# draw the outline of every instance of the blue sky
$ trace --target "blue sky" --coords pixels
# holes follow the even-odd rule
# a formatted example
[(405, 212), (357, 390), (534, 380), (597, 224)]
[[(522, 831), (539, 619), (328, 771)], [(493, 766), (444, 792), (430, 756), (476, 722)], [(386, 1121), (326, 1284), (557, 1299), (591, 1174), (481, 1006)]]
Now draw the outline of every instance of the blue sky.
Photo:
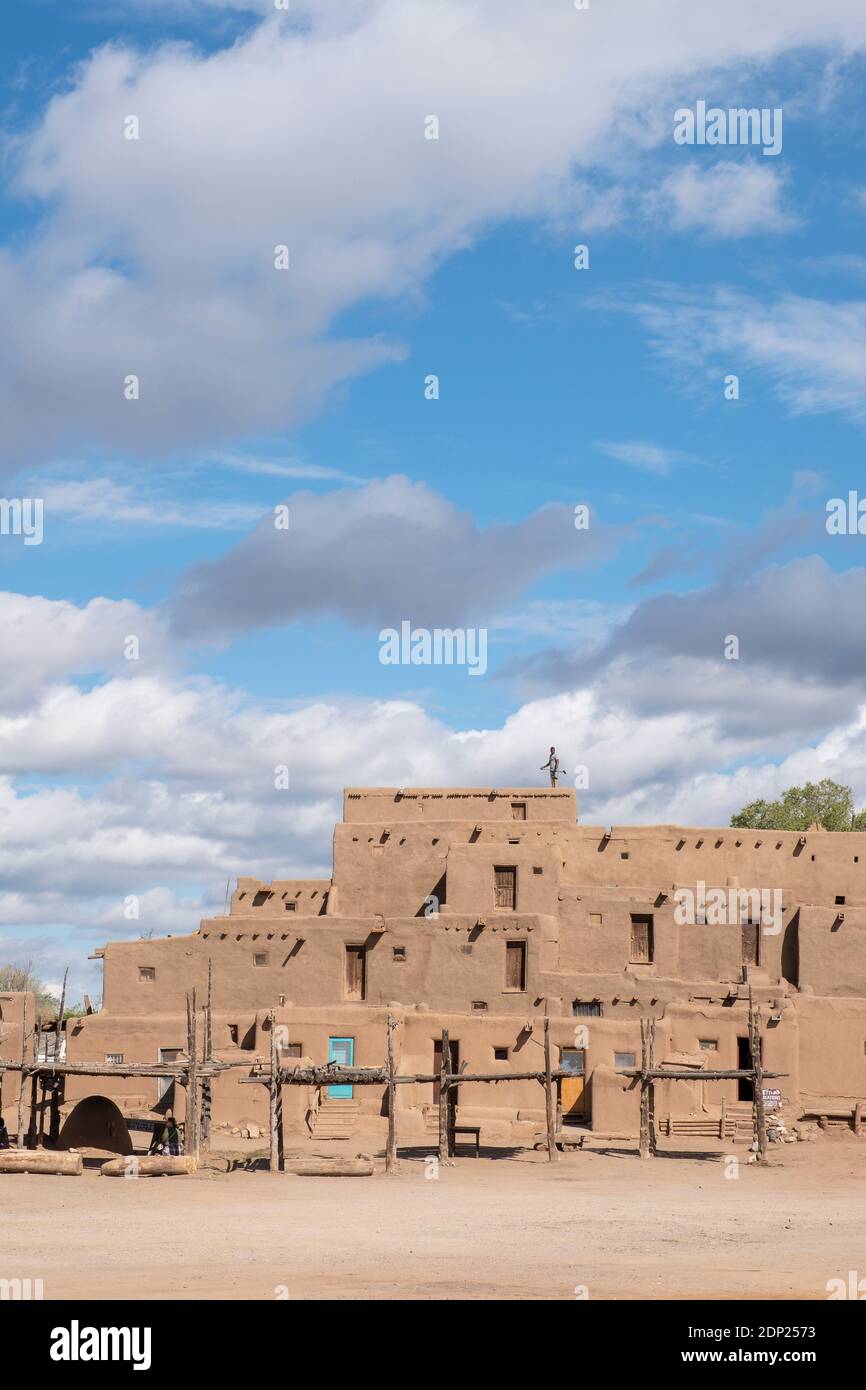
[[(3, 159), (0, 192), (0, 466), (5, 496), (44, 498), (43, 544), (0, 535), (0, 614), (13, 657), (0, 693), (0, 954), (94, 987), (86, 953), (108, 937), (191, 929), (221, 901), (230, 875), (328, 872), (330, 829), (347, 783), (532, 784), (550, 742), (590, 774), (580, 813), (588, 822), (723, 824), (742, 803), (808, 777), (837, 776), (866, 801), (866, 761), (860, 701), (864, 660), (862, 538), (827, 535), (826, 502), (861, 486), (866, 382), (866, 113), (862, 101), (866, 16), (857, 0), (732, 3), (723, 15), (695, 13), (685, 0), (620, 0), (579, 13), (559, 0), (486, 6), (475, 0), (360, 0), (339, 9), (311, 0), (280, 16), (269, 3), (30, 4), (5, 11), (0, 24)], [(381, 665), (378, 632), (405, 619), (424, 626), (482, 626), (489, 635), (489, 670)], [(783, 110), (783, 149), (674, 144), (674, 111), (697, 103)], [(291, 508), (288, 536), (276, 537), (271, 514), (280, 502)], [(574, 531), (575, 505), (591, 507), (590, 530)], [(273, 269), (274, 246), (290, 246), (291, 269)], [(274, 791), (273, 769), (290, 767), (290, 792)], [(138, 374), (142, 398), (124, 402), (122, 383)], [(573, 268), (575, 245), (589, 246), (589, 269)], [(122, 138), (129, 113), (141, 121), (138, 141)], [(727, 374), (739, 376), (739, 400), (724, 399)], [(424, 399), (427, 374), (439, 376), (439, 399)], [(729, 634), (741, 641), (737, 662), (722, 655)], [(441, 121), (438, 141), (423, 138), (431, 112)]]

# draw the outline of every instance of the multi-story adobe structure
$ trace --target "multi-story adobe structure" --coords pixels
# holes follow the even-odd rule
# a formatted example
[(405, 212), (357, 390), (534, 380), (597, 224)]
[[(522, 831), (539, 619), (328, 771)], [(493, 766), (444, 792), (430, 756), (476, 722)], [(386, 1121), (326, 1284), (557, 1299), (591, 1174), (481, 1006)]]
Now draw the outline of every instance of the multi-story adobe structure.
[[(764, 1068), (786, 1075), (777, 1085), (787, 1111), (851, 1106), (866, 1095), (866, 834), (646, 826), (605, 828), (577, 824), (575, 794), (566, 789), (350, 788), (344, 793), (344, 817), (334, 830), (332, 879), (238, 880), (228, 915), (204, 920), (195, 935), (114, 942), (105, 947), (102, 1011), (69, 1022), (68, 1060), (153, 1062), (181, 1057), (186, 1044), (186, 997), (194, 985), (201, 1002), (212, 962), (214, 1055), (243, 1065), (222, 1073), (213, 1084), (214, 1125), (267, 1120), (265, 1088), (237, 1083), (270, 1052), (269, 1016), (274, 1013), (282, 1059), (383, 1064), (388, 1013), (399, 1019), (395, 1040), (398, 1070), (408, 1075), (438, 1071), (441, 1030), (448, 1028), (456, 1061), (473, 1073), (536, 1071), (543, 1066), (539, 1021), (548, 1012), (555, 1062), (574, 1073), (561, 1083), (563, 1118), (605, 1133), (638, 1133), (638, 1090), (617, 1071), (640, 1060), (640, 1017), (656, 1017), (656, 1060), (695, 1068), (696, 1082), (658, 1084), (655, 1114), (711, 1114), (750, 1095), (748, 1081), (699, 1081), (700, 1070), (748, 1066), (748, 990), (763, 1013)], [(532, 1080), (463, 1088), (457, 1095), (461, 1122), (481, 1124), (483, 1143), (532, 1142), (544, 1115), (544, 1090)], [(336, 1087), (317, 1112), (305, 1087), (285, 1088), (285, 1123), (335, 1134), (384, 1113), (384, 1087)], [(183, 1102), (164, 1079), (68, 1078), (65, 1110), (85, 1094), (107, 1094), (128, 1112)], [(398, 1087), (398, 1139), (415, 1144), (431, 1132), (434, 1087), (419, 1083)], [(699, 900), (721, 887), (726, 902), (744, 894), (744, 919), (681, 921), (684, 888)], [(0, 1056), (20, 1057), (20, 996), (0, 998), (5, 1031)], [(7, 1074), (4, 1106), (9, 1123), (18, 1080)]]

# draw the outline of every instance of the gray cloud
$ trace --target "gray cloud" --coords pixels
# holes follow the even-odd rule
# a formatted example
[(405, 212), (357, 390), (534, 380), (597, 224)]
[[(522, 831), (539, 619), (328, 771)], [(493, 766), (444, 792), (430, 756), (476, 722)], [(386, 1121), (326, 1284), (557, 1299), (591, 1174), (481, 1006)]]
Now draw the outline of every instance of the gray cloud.
[(298, 493), (288, 500), (291, 527), (280, 530), (269, 516), (241, 543), (217, 559), (194, 566), (181, 579), (167, 610), (172, 627), (179, 636), (205, 640), (311, 617), (335, 617), (358, 627), (398, 626), (403, 617), (430, 627), (460, 624), (472, 618), (491, 621), (500, 605), (510, 602), (543, 575), (582, 567), (605, 558), (613, 551), (620, 532), (594, 524), (576, 531), (572, 507), (549, 504), (521, 522), (478, 527), (471, 516), (425, 485), (395, 475), (360, 488), (335, 490), (324, 494)]

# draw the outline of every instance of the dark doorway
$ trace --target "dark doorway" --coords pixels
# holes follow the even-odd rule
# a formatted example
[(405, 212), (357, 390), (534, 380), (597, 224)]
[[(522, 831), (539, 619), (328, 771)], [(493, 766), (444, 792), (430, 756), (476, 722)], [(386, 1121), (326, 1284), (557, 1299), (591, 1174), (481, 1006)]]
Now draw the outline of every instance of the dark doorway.
[[(750, 1069), (753, 1064), (750, 1043), (748, 1037), (737, 1037), (737, 1070), (743, 1070)], [(753, 1085), (751, 1081), (745, 1078), (738, 1078), (737, 1084), (738, 1088), (737, 1101), (753, 1101), (754, 1095)]]
[[(453, 1075), (459, 1071), (459, 1040), (449, 1039), (450, 1063), (450, 1071)], [(450, 1086), (448, 1090), (449, 1094), (449, 1115), (448, 1119), (449, 1127), (454, 1123), (458, 1100), (458, 1086)], [(434, 1075), (438, 1078), (441, 1069), (442, 1047), (441, 1039), (434, 1041)], [(440, 1087), (438, 1079), (433, 1084), (433, 1102), (436, 1107), (439, 1103)]]

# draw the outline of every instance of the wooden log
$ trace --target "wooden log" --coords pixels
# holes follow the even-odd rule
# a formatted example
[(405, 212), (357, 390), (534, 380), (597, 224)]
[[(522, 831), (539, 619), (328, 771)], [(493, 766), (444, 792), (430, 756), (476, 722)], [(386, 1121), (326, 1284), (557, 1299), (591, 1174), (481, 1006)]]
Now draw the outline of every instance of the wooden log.
[(280, 1088), (277, 1053), (276, 1038), (275, 1015), (273, 1011), (269, 1014), (270, 1028), (270, 1073), (269, 1096), (269, 1166), (272, 1173), (279, 1172), (278, 1129), (278, 1092)]
[(67, 967), (64, 973), (63, 981), (57, 1017), (56, 1026), (55, 1060), (60, 1061), (60, 1041), (61, 1037), (63, 1016), (65, 1008), (65, 1003), (68, 975), (69, 971)]
[(197, 1047), (196, 1004), (196, 988), (193, 987), (191, 1001), (188, 1005), (188, 1045), (189, 1063), (185, 1126), (185, 1148), (187, 1154), (197, 1158), (199, 1150), (198, 1111)]
[(862, 1119), (863, 1101), (858, 1101), (854, 1107), (853, 1120), (853, 1130), (855, 1134), (859, 1136), (861, 1132)]
[(101, 1175), (109, 1177), (125, 1177), (132, 1174), (138, 1177), (184, 1175), (194, 1173), (197, 1169), (197, 1161), (193, 1155), (159, 1155), (139, 1157), (135, 1155), (129, 1155), (112, 1159), (101, 1165)]
[[(202, 1080), (201, 1089), (201, 1137), (205, 1147), (209, 1147), (211, 1128), (212, 1096), (212, 1082), (208, 1075)], [(208, 957), (208, 968), (207, 998), (204, 1023), (204, 1060), (206, 1064), (212, 1061), (212, 959)]]
[(23, 1004), (21, 1062), (20, 1085), (18, 1103), (17, 1132), (16, 1146), (18, 1150), (23, 1150), (25, 1137), (24, 1132), (25, 1082), (24, 1070), (25, 1062), (26, 1036), (27, 1000), (25, 995)]
[(762, 1161), (766, 1158), (767, 1146), (766, 1118), (763, 1093), (762, 1044), (760, 1033), (760, 1009), (754, 1011), (750, 989), (749, 1002), (749, 1016), (753, 1071), (753, 1098), (754, 1126), (758, 1157)]
[(286, 1171), (296, 1176), (347, 1177), (370, 1176), (374, 1171), (373, 1159), (340, 1159), (330, 1160), (326, 1159), (316, 1160), (311, 1159), (287, 1164)]
[(0, 1174), (5, 1173), (28, 1172), (40, 1174), (79, 1175), (83, 1169), (82, 1156), (78, 1153), (37, 1150), (11, 1150), (0, 1150)]
[(558, 1160), (559, 1154), (556, 1146), (555, 1109), (554, 1105), (549, 1032), (549, 1018), (545, 1010), (544, 1023), (545, 1105), (548, 1160), (553, 1163)]
[(388, 1083), (387, 1098), (388, 1124), (385, 1166), (386, 1172), (393, 1171), (397, 1158), (396, 1117), (396, 1099), (395, 1068), (393, 1040), (393, 1034), (397, 1025), (395, 1019), (389, 1014), (387, 1022), (387, 1051)]
[(450, 1046), (448, 1030), (442, 1029), (439, 1088), (439, 1158), (440, 1164), (447, 1164), (449, 1157), (450, 1139), (448, 1121), (448, 1078), (450, 1059)]
[(726, 1132), (726, 1100), (724, 1095), (721, 1100), (721, 1106), (719, 1132), (719, 1138), (724, 1140)]
[(649, 1116), (649, 1080), (648, 1076), (649, 1064), (646, 1024), (646, 1020), (642, 1018), (640, 1022), (642, 1070), (640, 1092), (640, 1110), (639, 1155), (642, 1160), (650, 1157)]
[[(652, 1156), (657, 1155), (657, 1138), (655, 1120), (655, 1086), (650, 1074), (648, 1081), (648, 1119), (650, 1150)], [(652, 1073), (654, 1062), (656, 1019), (651, 1017), (648, 1021), (648, 1072)]]

